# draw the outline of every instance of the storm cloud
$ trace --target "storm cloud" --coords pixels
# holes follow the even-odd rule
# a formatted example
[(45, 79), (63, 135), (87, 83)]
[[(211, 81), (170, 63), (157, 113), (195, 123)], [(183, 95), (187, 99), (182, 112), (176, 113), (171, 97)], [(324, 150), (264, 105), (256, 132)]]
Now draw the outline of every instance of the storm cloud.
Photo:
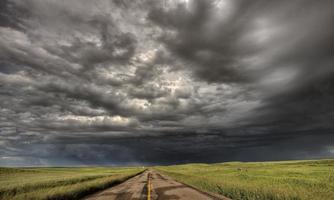
[(247, 161), (322, 158), (334, 156), (334, 105), (334, 30), (332, 26), (334, 3), (329, 0), (312, 1), (308, 0), (251, 0), (142, 0), (138, 1), (116, 0), (72, 0), (66, 1), (46, 0), (3, 0), (0, 5), (0, 165), (141, 165), (242, 160)]

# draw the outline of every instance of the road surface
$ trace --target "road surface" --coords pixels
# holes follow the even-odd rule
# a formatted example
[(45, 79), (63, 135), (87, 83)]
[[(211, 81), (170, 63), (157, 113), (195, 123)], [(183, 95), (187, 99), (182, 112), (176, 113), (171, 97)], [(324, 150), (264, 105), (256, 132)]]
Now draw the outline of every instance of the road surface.
[(155, 171), (148, 170), (130, 179), (119, 185), (110, 188), (87, 197), (83, 200), (227, 200), (229, 199), (221, 196), (211, 195), (180, 183), (175, 181), (170, 178), (159, 173)]

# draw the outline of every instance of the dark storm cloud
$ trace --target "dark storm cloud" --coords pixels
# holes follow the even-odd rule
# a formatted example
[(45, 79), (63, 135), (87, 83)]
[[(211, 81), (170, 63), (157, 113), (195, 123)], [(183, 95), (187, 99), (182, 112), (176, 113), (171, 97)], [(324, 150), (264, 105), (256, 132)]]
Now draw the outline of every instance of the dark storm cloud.
[(264, 0), (249, 1), (243, 0), (199, 0), (133, 1), (117, 0), (77, 1), (8, 0), (0, 2), (0, 165), (7, 165), (107, 165), (162, 164), (186, 162), (215, 162), (233, 160), (270, 160), (329, 157), (334, 155), (333, 132), (334, 108), (331, 103), (334, 99), (334, 50), (334, 30), (332, 26), (334, 3), (328, 0), (313, 1), (309, 0), (278, 1)]
[(20, 29), (21, 27), (20, 21), (17, 16), (18, 12), (19, 13), (23, 16), (26, 14), (25, 12), (19, 9), (16, 9), (15, 4), (9, 0), (4, 0), (0, 2), (0, 26), (5, 27), (9, 27), (17, 29)]
[[(327, 137), (322, 137), (316, 136), (311, 133), (304, 133), (302, 137), (289, 137), (289, 141), (282, 136), (259, 136), (254, 138), (250, 137), (227, 137), (222, 134), (194, 134), (171, 135), (161, 135), (158, 137), (121, 137), (121, 138), (110, 136), (93, 136), (88, 139), (86, 135), (76, 135), (61, 137), (57, 137), (50, 140), (44, 140), (44, 143), (39, 142), (27, 144), (22, 142), (20, 144), (24, 150), (14, 151), (10, 149), (3, 150), (9, 155), (14, 155), (18, 157), (25, 157), (29, 158), (38, 165), (52, 164), (53, 165), (95, 165), (99, 164), (104, 165), (128, 165), (151, 164), (170, 164), (194, 162), (203, 162), (240, 161), (266, 160), (299, 159), (321, 158), (330, 155), (333, 150), (329, 139), (333, 139), (333, 135), (327, 132)], [(39, 148), (31, 148), (32, 144)], [(191, 147), (196, 144), (196, 148)], [(52, 155), (52, 160), (48, 158)], [(47, 163), (42, 162), (47, 159)], [(298, 142), (299, 146), (294, 145)]]
[(264, 106), (257, 110), (259, 114), (258, 119), (258, 123), (264, 125), (271, 124), (277, 126), (277, 128), (305, 130), (310, 130), (332, 129), (332, 122), (334, 119), (334, 108), (331, 102), (334, 100), (334, 89), (333, 74), (323, 75), (322, 79), (315, 79), (281, 94), (272, 96), (264, 100)]
[(172, 31), (176, 31), (176, 33), (166, 33), (161, 39), (176, 55), (187, 60), (192, 67), (195, 68), (196, 75), (211, 82), (220, 81), (241, 81), (246, 78), (235, 68), (238, 68), (236, 51), (235, 46), (239, 36), (238, 32), (242, 32), (242, 26), (237, 26), (236, 30), (233, 30), (234, 27), (228, 26), (227, 31), (218, 30), (220, 34), (214, 37), (208, 28), (210, 19), (212, 2), (199, 1), (195, 1), (192, 10), (187, 10), (186, 6), (179, 5), (175, 10), (164, 12), (162, 7), (152, 11), (149, 16), (151, 20), (164, 27), (172, 29)]
[[(237, 82), (257, 79), (267, 75), (270, 71), (284, 67), (296, 68), (306, 72), (315, 65), (321, 65), (321, 68), (331, 68), (332, 56), (333, 45), (329, 41), (333, 41), (333, 29), (325, 30), (331, 24), (333, 4), (326, 0), (317, 2), (304, 0), (305, 1), (244, 1), (240, 0), (234, 1), (209, 1), (193, 0), (189, 5), (181, 4), (170, 9), (156, 8), (150, 12), (149, 17), (152, 21), (167, 30), (160, 39), (172, 51), (174, 56), (185, 59), (193, 69), (198, 77), (209, 82)], [(257, 66), (252, 66), (252, 60), (258, 60)]]
[[(187, 60), (199, 78), (209, 82), (232, 82), (247, 81), (253, 83), (257, 82), (265, 89), (277, 89), (277, 93), (264, 91), (267, 97), (263, 99), (264, 103), (263, 108), (258, 108), (259, 113), (266, 112), (271, 117), (261, 115), (260, 120), (276, 122), (282, 120), (295, 126), (299, 123), (303, 125), (306, 121), (300, 118), (317, 118), (322, 115), (317, 123), (327, 123), (332, 117), (331, 113), (333, 109), (329, 102), (332, 98), (332, 91), (334, 67), (333, 50), (334, 30), (325, 28), (330, 27), (334, 16), (333, 5), (330, 1), (322, 1), (318, 2), (310, 1), (237, 1), (229, 2), (230, 10), (225, 10), (225, 13), (215, 13), (220, 1), (193, 1), (192, 5), (180, 5), (167, 11), (162, 8), (153, 9), (149, 15), (151, 20), (161, 26), (171, 31), (172, 33), (167, 32), (161, 39), (172, 52), (176, 56)], [(218, 19), (216, 15), (226, 15)]]

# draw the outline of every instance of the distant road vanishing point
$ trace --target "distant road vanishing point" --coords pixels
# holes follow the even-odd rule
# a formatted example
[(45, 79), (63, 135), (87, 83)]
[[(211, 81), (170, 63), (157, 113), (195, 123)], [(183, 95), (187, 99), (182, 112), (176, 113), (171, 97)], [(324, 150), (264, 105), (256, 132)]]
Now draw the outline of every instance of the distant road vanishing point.
[(82, 200), (228, 200), (228, 198), (222, 196), (210, 194), (204, 192), (183, 184), (175, 181), (170, 178), (155, 171), (150, 170), (146, 170), (146, 171), (128, 180), (121, 184), (111, 188), (102, 191), (87, 197)]

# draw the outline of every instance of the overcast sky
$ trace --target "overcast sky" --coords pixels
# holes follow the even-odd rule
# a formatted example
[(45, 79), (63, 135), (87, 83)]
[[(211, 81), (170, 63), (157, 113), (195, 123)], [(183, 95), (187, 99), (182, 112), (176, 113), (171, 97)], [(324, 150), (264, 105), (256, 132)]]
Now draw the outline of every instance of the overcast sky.
[(0, 166), (91, 165), (147, 165), (195, 162), (250, 161), (323, 158), (334, 157), (334, 2), (329, 0), (140, 0), (0, 0)]

